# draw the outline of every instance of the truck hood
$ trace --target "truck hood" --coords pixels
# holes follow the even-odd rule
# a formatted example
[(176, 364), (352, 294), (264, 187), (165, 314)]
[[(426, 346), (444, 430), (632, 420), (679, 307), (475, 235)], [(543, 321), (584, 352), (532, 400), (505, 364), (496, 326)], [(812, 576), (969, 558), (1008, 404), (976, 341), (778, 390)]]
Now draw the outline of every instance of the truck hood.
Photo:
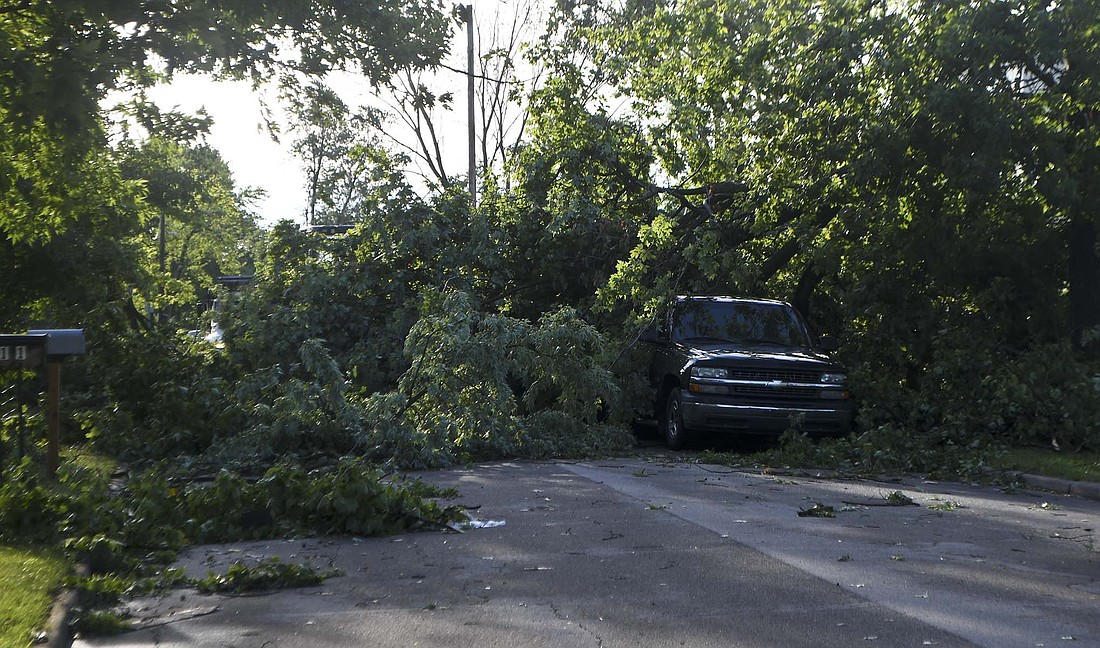
[(713, 362), (717, 364), (724, 364), (723, 360), (740, 364), (793, 365), (815, 365), (824, 368), (840, 368), (841, 364), (827, 355), (806, 349), (794, 348), (786, 348), (768, 344), (747, 346), (742, 344), (721, 343), (723, 344), (698, 344), (684, 347), (692, 360)]

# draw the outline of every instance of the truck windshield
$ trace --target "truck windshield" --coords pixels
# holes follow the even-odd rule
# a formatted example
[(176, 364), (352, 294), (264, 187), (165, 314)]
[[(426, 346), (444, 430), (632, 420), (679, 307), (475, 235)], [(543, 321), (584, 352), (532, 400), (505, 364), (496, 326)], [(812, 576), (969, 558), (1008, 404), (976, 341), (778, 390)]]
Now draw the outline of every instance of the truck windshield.
[(795, 347), (809, 347), (806, 331), (797, 313), (785, 304), (750, 302), (695, 300), (687, 300), (678, 304), (671, 337), (676, 341), (697, 340), (711, 340), (717, 342), (761, 343)]

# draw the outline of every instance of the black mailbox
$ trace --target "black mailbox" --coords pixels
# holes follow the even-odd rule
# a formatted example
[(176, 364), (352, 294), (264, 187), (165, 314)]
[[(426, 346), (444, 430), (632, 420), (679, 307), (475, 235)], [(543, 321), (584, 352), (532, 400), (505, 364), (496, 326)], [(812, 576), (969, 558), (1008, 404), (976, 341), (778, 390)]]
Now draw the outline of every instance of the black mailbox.
[(0, 334), (0, 368), (10, 369), (35, 367), (42, 362), (46, 349), (48, 338), (43, 334)]
[(27, 336), (46, 336), (45, 353), (47, 357), (54, 358), (75, 355), (81, 355), (85, 353), (84, 329), (48, 329), (44, 330), (34, 330), (28, 331)]
[[(46, 462), (49, 473), (55, 474), (58, 468), (60, 439), (60, 373), (61, 359), (68, 356), (84, 354), (85, 350), (84, 329), (29, 330), (26, 334), (0, 334), (0, 369), (22, 369), (36, 367), (46, 360), (47, 387), (47, 441)], [(20, 448), (22, 448), (22, 436), (20, 436)]]

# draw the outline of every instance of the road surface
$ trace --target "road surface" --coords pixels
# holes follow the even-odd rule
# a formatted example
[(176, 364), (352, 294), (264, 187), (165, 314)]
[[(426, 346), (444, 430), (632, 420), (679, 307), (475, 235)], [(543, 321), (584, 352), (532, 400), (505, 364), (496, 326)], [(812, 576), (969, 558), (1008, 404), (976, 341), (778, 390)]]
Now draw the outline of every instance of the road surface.
[[(1100, 554), (1095, 529), (1100, 520), (1100, 502), (1053, 495), (914, 480), (886, 483), (755, 474), (709, 465), (668, 461), (651, 457), (572, 463), (500, 463), (422, 475), (427, 481), (460, 489), (460, 499), (484, 525), (461, 533), (421, 533), (383, 538), (302, 539), (192, 547), (180, 560), (195, 577), (238, 561), (253, 562), (270, 556), (343, 571), (320, 586), (251, 596), (204, 596), (185, 589), (134, 602), (132, 612), (139, 630), (116, 637), (75, 641), (77, 647), (147, 647), (525, 646), (906, 647), (1100, 646)], [(913, 499), (914, 505), (889, 506), (888, 496), (896, 490)], [(835, 517), (799, 516), (818, 504), (832, 508)]]

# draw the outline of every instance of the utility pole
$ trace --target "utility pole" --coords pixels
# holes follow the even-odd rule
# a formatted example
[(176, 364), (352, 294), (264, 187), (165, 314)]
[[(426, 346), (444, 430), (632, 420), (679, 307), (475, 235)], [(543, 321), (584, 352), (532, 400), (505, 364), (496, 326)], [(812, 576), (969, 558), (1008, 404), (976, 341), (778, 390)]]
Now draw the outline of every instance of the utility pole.
[(469, 162), (468, 177), (471, 208), (476, 207), (477, 203), (476, 188), (476, 157), (475, 134), (475, 94), (474, 77), (475, 73), (474, 54), (474, 34), (473, 7), (472, 3), (462, 7), (463, 13), (467, 26), (468, 92), (468, 152)]

